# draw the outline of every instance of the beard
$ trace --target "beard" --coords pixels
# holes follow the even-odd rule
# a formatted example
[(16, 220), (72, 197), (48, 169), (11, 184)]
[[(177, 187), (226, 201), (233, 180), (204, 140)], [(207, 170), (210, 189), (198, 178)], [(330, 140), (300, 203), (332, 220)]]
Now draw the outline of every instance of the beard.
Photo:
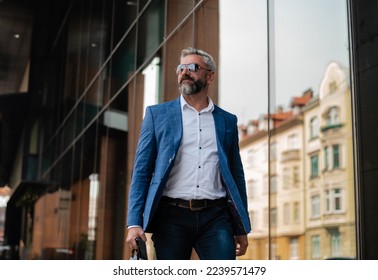
[[(207, 80), (203, 79), (196, 80), (188, 76), (184, 76), (180, 81), (178, 89), (179, 89), (180, 94), (185, 95), (193, 95), (201, 91), (206, 85), (206, 81)], [(187, 82), (182, 82), (186, 80), (190, 81), (189, 83)]]

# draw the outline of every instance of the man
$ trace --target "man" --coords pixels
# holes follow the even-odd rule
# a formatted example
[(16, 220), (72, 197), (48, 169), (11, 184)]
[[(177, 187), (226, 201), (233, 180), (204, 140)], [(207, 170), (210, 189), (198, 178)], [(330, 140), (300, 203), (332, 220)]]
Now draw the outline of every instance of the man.
[(157, 259), (190, 259), (193, 247), (200, 259), (232, 259), (245, 254), (248, 244), (247, 233), (251, 230), (248, 212), (244, 173), (239, 152), (237, 117), (215, 106), (208, 94), (209, 85), (214, 81), (216, 68), (213, 58), (206, 52), (192, 48), (182, 50), (180, 64), (177, 68), (178, 82), (180, 97), (174, 101), (147, 107), (137, 148), (129, 197), (127, 243), (134, 249), (138, 249), (135, 240), (139, 236), (146, 242), (145, 232), (151, 232)]

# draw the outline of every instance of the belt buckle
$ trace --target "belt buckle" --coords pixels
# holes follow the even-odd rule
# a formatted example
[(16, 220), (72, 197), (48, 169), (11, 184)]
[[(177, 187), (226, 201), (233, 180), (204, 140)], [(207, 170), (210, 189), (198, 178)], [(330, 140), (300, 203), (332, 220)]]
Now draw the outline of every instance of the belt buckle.
[(206, 207), (207, 206), (203, 207), (195, 207), (193, 201), (196, 201), (194, 200), (189, 200), (189, 207), (191, 211), (199, 211)]

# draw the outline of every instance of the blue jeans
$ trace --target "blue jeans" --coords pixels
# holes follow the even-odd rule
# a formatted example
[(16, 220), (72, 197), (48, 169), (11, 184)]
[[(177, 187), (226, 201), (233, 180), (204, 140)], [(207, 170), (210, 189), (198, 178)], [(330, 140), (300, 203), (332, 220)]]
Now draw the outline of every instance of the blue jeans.
[(192, 248), (194, 248), (200, 259), (211, 260), (234, 260), (236, 257), (236, 252), (235, 241), (231, 224), (231, 217), (229, 213), (227, 205), (223, 206), (214, 206), (200, 211), (196, 211), (167, 204), (161, 202), (153, 221), (153, 238), (157, 260), (189, 260), (191, 256)]

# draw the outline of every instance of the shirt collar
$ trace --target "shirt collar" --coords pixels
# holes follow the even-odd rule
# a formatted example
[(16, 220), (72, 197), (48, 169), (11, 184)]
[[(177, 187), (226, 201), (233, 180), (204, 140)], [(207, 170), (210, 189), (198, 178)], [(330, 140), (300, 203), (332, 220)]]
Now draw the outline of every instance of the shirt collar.
[[(209, 97), (207, 97), (209, 102), (208, 106), (202, 110), (200, 111), (203, 112), (212, 112), (214, 109), (214, 104), (211, 98)], [(183, 111), (185, 107), (188, 108), (192, 108), (194, 111), (194, 108), (188, 104), (182, 94), (180, 97), (181, 108)]]

